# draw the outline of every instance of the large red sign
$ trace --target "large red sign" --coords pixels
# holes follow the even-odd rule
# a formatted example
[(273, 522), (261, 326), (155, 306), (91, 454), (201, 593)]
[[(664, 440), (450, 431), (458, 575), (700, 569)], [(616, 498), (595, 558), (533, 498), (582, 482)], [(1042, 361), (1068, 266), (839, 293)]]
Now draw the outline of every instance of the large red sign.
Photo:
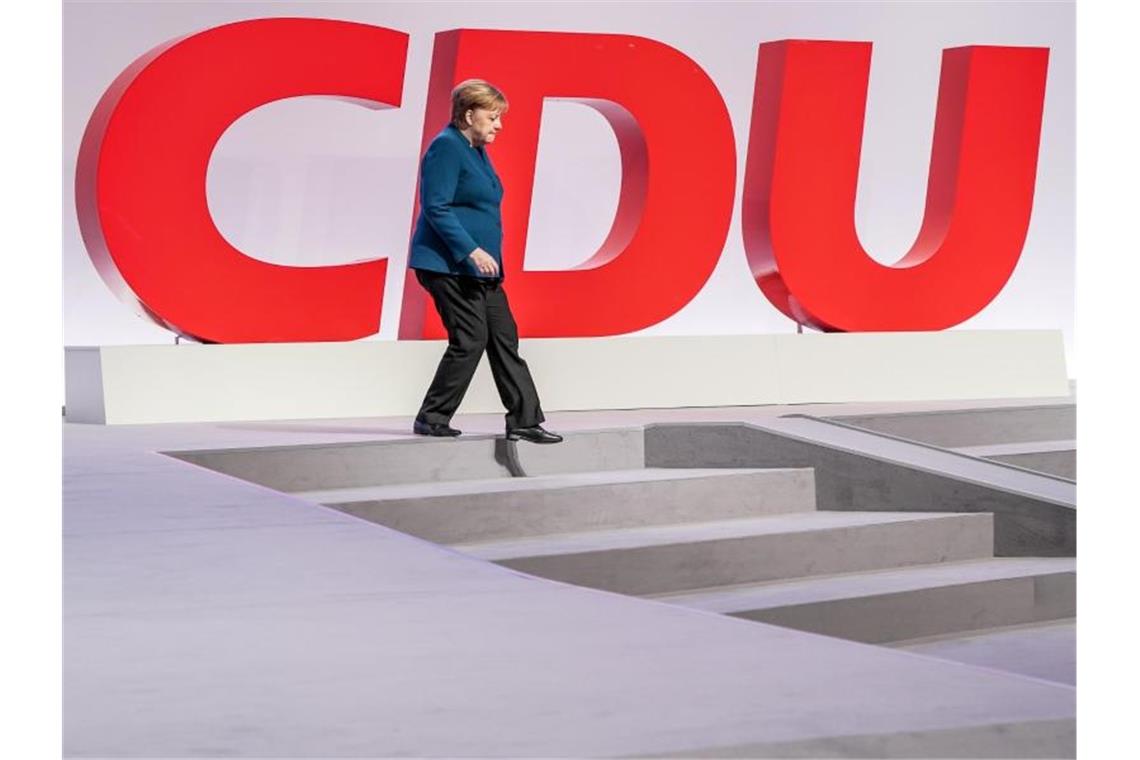
[[(469, 76), (491, 80), (511, 98), (510, 139), (495, 143), (494, 160), (505, 187), (503, 260), (520, 334), (525, 337), (609, 336), (645, 328), (677, 312), (703, 288), (724, 247), (733, 206), (736, 154), (729, 114), (715, 85), (696, 63), (673, 48), (645, 38), (621, 35), (456, 29), (436, 36), (421, 151), (448, 118), (450, 88)], [(1042, 48), (972, 46), (944, 52), (925, 218), (913, 249), (894, 265), (881, 265), (864, 254), (854, 230), (854, 204), (871, 47), (870, 43), (784, 41), (760, 45), (742, 212), (745, 248), (760, 291), (787, 316), (822, 330), (929, 330), (950, 327), (977, 313), (1001, 291), (1021, 254), (1032, 208), (1048, 51)], [(285, 267), (252, 259), (225, 241), (212, 221), (205, 199), (208, 158), (227, 127), (247, 112), (274, 100), (304, 95), (336, 96), (378, 109), (400, 105), (408, 37), (399, 31), (343, 21), (290, 18), (253, 20), (224, 25), (163, 44), (135, 61), (110, 86), (91, 116), (80, 150), (75, 194), (81, 231), (100, 275), (119, 296), (160, 324), (189, 337), (211, 342), (337, 341), (365, 337), (378, 331), (387, 261), (322, 267)], [(609, 237), (587, 262), (566, 271), (526, 271), (523, 266), (542, 104), (544, 97), (573, 100), (597, 109), (615, 131), (623, 164), (620, 198)], [(442, 326), (414, 279), (408, 278), (400, 324), (400, 338), (443, 338)]]

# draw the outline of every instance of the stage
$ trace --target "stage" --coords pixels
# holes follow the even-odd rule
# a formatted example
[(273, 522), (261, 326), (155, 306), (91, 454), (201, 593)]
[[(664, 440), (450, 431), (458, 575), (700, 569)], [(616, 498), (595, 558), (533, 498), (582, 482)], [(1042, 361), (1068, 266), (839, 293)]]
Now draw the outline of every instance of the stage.
[[(499, 414), (460, 414), (453, 422), (465, 435), (445, 442), (410, 435), (411, 416), (136, 425), (64, 424), (65, 753), (71, 756), (581, 757), (622, 756), (1072, 757), (1075, 752), (1075, 691), (1071, 674), (1075, 522), (1072, 480), (982, 458), (1064, 450), (1076, 398), (1068, 397), (550, 412), (546, 426), (567, 436), (560, 446), (507, 445)], [(871, 603), (827, 619), (844, 630), (810, 632), (812, 604), (854, 604), (850, 583), (883, 583)], [(750, 620), (719, 613), (742, 591), (769, 595)], [(752, 559), (759, 556), (785, 578), (755, 575)], [(984, 627), (1005, 638), (969, 642), (961, 636)], [(712, 559), (685, 554), (696, 544), (717, 545)], [(1020, 634), (1019, 656), (1001, 659), (1001, 648)], [(529, 510), (534, 519), (502, 520), (501, 510)], [(403, 533), (372, 521), (383, 512), (405, 528)], [(791, 607), (770, 597), (814, 593)], [(933, 619), (956, 637), (923, 630)], [(456, 522), (467, 504), (479, 518)]]
[[(1074, 316), (1076, 47), (1073, 4), (835, 3), (702, 3), (697, 24), (689, 3), (634, 4), (382, 3), (328, 4), (160, 3), (64, 2), (62, 163), (62, 247), (64, 393), (25, 408), (63, 412), (63, 753), (77, 757), (1068, 757), (1076, 756), (1076, 389)], [(559, 445), (507, 441), (503, 411), (529, 426), (538, 403)], [(413, 419), (440, 422), (458, 407), (458, 439), (413, 436)]]

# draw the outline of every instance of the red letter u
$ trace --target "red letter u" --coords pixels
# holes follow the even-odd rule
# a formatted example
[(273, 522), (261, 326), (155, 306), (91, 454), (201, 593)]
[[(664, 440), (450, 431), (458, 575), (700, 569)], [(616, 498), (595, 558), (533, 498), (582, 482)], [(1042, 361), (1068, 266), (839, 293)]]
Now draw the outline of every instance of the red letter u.
[(760, 45), (742, 214), (744, 242), (753, 275), (764, 294), (777, 308), (798, 322), (829, 331), (940, 330), (974, 316), (998, 294), (1012, 273), (1024, 244), (1032, 208), (1048, 56), (1046, 48), (973, 46), (944, 50), (924, 220), (915, 244), (896, 264), (883, 266), (867, 256), (855, 233), (854, 209), (871, 53), (871, 43), (791, 40)]

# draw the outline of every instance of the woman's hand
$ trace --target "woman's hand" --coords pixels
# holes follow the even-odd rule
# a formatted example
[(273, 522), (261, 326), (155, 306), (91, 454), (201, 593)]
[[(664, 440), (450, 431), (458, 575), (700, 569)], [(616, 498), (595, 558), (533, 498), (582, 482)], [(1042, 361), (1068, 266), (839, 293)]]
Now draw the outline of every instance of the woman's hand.
[(497, 262), (491, 255), (481, 248), (476, 248), (469, 256), (475, 267), (480, 273), (485, 275), (494, 276), (499, 273), (499, 267)]

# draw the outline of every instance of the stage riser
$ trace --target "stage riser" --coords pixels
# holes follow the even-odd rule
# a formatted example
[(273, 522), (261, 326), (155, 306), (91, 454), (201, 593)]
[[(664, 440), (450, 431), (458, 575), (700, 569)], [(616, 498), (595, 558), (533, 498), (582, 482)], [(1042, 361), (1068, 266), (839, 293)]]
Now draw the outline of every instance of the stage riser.
[(901, 593), (766, 610), (734, 612), (734, 616), (817, 633), (870, 643), (885, 643), (950, 633), (1075, 617), (1075, 573), (1059, 574), (936, 587)]
[(959, 411), (828, 417), (842, 423), (937, 446), (951, 448), (1043, 441), (1073, 440), (1076, 436), (1076, 406), (1074, 404), (1019, 408), (983, 409)]
[[(687, 541), (679, 540), (666, 544), (542, 556), (496, 557), (498, 564), (532, 575), (625, 594), (646, 595), (735, 584), (768, 581), (987, 557), (992, 555), (992, 520), (988, 514), (940, 516), (936, 518), (835, 528), (805, 529), (789, 532)], [(462, 550), (485, 556), (485, 548), (458, 546)]]
[(1005, 455), (985, 457), (993, 461), (1001, 462), (1036, 471), (1076, 480), (1076, 450), (1064, 451), (1038, 452), (1022, 454)]
[[(520, 350), (533, 373), (545, 411), (728, 406), (825, 402), (1062, 397), (1070, 393), (1060, 331), (949, 331), (920, 333), (862, 333), (688, 336), (631, 336), (523, 340)], [(113, 424), (407, 416), (415, 415), (446, 346), (444, 341), (362, 341), (345, 343), (69, 347), (66, 351), (66, 413), (68, 421)], [(501, 413), (502, 407), (484, 358), (460, 409), (468, 413)]]
[(454, 495), (339, 503), (321, 502), (337, 509), (431, 541), (449, 543), (483, 541), (592, 530), (692, 522), (815, 510), (814, 482), (810, 469), (719, 474), (707, 477), (559, 487), (500, 493), (466, 493)]
[(272, 448), (166, 452), (176, 458), (281, 491), (292, 492), (325, 489), (511, 477), (518, 474), (537, 475), (571, 472), (622, 470), (644, 467), (644, 436), (640, 429), (568, 433), (558, 446), (517, 445), (500, 437), (425, 438), (412, 441)]

